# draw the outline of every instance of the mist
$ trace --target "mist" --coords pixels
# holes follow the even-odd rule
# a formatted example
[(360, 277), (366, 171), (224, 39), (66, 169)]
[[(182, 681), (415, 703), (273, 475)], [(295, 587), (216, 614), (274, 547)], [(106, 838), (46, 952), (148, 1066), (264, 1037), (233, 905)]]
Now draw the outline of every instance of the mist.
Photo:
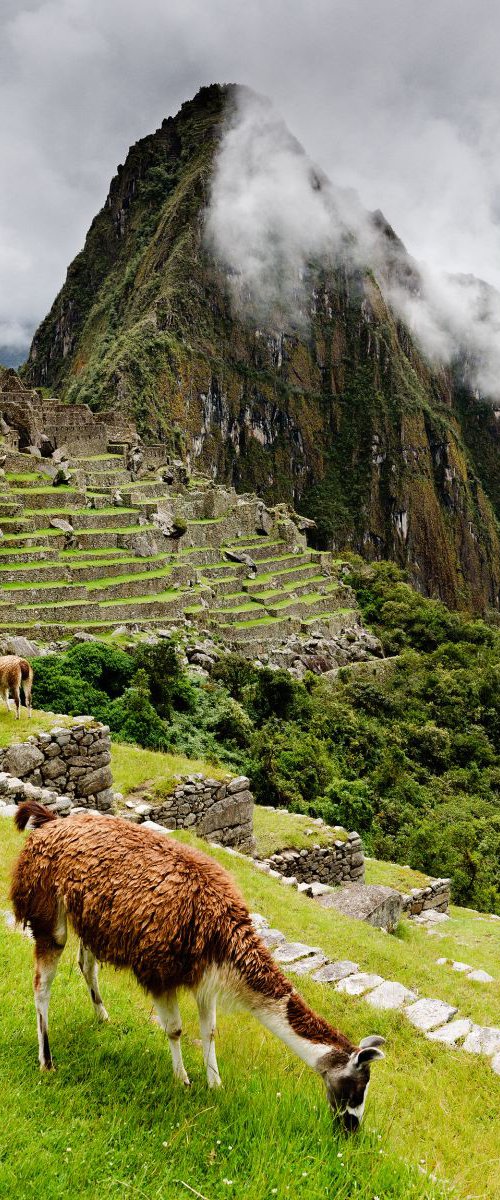
[[(500, 7), (492, 0), (421, 0), (413, 5), (396, 0), (295, 0), (185, 0), (181, 6), (159, 0), (88, 0), (2, 0), (0, 20), (0, 342), (25, 354), (31, 335), (51, 305), (95, 215), (105, 201), (111, 177), (132, 143), (156, 128), (204, 83), (234, 81), (270, 97), (293, 134), (339, 190), (357, 194), (365, 211), (380, 208), (412, 254), (438, 279), (447, 274), (475, 275), (500, 289), (500, 74), (498, 70)], [(300, 256), (316, 252), (316, 233), (307, 230), (305, 241), (289, 216), (282, 270), (288, 271), (290, 242)], [(301, 197), (322, 236), (326, 220), (324, 197), (311, 208), (303, 180)], [(293, 273), (285, 288), (295, 293)], [(254, 215), (258, 214), (258, 197), (253, 195)]]
[(240, 88), (218, 152), (205, 225), (207, 246), (226, 269), (233, 306), (243, 316), (290, 331), (303, 330), (309, 325), (315, 269), (328, 270), (340, 266), (372, 270), (390, 307), (407, 325), (432, 366), (447, 366), (459, 361), (466, 382), (484, 397), (500, 398), (500, 293), (472, 275), (453, 275), (412, 259), (398, 239), (386, 239), (382, 214), (371, 214), (363, 207), (355, 191), (337, 187), (311, 159), (291, 133), (269, 99)]

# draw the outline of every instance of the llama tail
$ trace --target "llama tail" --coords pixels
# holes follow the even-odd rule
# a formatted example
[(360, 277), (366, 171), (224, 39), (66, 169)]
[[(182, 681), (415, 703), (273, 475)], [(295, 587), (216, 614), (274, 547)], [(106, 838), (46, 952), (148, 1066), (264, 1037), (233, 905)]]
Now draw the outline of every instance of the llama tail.
[(31, 665), (27, 660), (22, 658), (19, 660), (19, 664), (21, 672), (21, 679), (24, 681), (31, 680), (33, 673)]
[(49, 809), (33, 800), (29, 800), (20, 803), (15, 814), (14, 819), (15, 825), (20, 832), (25, 829), (28, 822), (31, 819), (32, 828), (39, 828), (47, 822), (57, 819), (56, 814)]

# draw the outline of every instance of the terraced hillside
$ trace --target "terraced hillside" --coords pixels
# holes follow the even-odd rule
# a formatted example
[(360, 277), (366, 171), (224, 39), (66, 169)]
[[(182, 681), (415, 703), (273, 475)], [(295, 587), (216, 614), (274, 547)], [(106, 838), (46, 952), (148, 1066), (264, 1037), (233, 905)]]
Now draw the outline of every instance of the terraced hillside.
[(204, 476), (181, 483), (165, 483), (158, 469), (146, 469), (139, 478), (129, 469), (126, 444), (109, 447), (104, 434), (99, 454), (69, 456), (64, 473), (69, 482), (55, 485), (53, 463), (7, 447), (0, 489), (0, 635), (24, 634), (43, 643), (64, 638), (80, 630), (104, 634), (120, 626), (127, 630), (159, 628), (190, 620), (226, 643), (254, 653), (257, 643), (296, 632), (338, 633), (358, 623), (353, 594), (342, 581), (341, 564), (329, 554), (308, 549), (305, 537), (284, 506), (269, 511), (256, 496), (239, 496), (231, 489), (220, 489)]

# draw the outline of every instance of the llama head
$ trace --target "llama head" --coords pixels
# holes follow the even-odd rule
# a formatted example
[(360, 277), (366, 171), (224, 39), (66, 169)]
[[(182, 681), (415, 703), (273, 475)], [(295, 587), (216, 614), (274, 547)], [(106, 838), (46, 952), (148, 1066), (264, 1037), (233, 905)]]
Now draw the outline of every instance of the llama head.
[(370, 1063), (385, 1057), (380, 1047), (386, 1041), (382, 1036), (374, 1035), (362, 1040), (358, 1048), (354, 1049), (346, 1060), (339, 1062), (338, 1054), (334, 1051), (325, 1055), (321, 1065), (321, 1073), (324, 1079), (329, 1103), (334, 1113), (340, 1117), (346, 1132), (352, 1133), (358, 1129), (362, 1120), (370, 1077)]

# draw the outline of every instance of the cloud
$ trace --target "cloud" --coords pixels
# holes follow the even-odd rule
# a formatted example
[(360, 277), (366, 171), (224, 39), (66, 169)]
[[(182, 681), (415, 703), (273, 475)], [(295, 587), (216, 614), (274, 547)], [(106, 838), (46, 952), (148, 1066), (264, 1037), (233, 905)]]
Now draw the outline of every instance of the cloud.
[(316, 269), (341, 265), (350, 269), (370, 267), (375, 273), (388, 303), (407, 324), (432, 364), (454, 365), (471, 385), (484, 395), (500, 398), (500, 293), (472, 276), (452, 275), (412, 260), (399, 240), (389, 233), (381, 213), (370, 214), (360, 203), (354, 191), (336, 188), (311, 160), (267, 99), (241, 88), (224, 134), (216, 161), (205, 225), (207, 245), (225, 266), (234, 306), (248, 317), (289, 331), (308, 324), (315, 299)]
[(494, 0), (421, 0), (415, 5), (395, 0), (295, 0), (185, 0), (179, 5), (157, 0), (3, 0), (0, 45), (0, 322), (33, 330), (49, 307), (97, 209), (103, 204), (111, 177), (131, 143), (154, 129), (204, 82), (237, 80), (271, 97), (289, 127), (336, 186), (356, 189), (365, 208), (381, 209), (417, 259), (426, 261), (433, 272), (473, 273), (500, 287), (500, 80), (497, 61), (500, 11)]

